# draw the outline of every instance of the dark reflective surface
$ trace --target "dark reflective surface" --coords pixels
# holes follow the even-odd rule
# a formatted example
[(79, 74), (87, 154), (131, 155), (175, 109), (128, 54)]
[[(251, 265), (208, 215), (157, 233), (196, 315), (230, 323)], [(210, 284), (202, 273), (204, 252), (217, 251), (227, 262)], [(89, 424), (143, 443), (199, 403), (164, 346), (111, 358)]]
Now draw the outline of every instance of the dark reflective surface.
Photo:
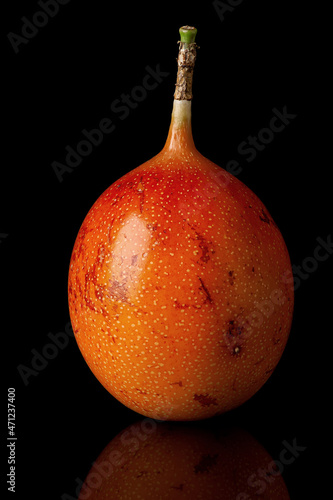
[(243, 429), (212, 425), (207, 421), (201, 424), (158, 423), (153, 420), (146, 418), (131, 425), (117, 435), (105, 448), (94, 463), (81, 488), (79, 500), (104, 500), (115, 498), (120, 500), (151, 499), (171, 500), (176, 499), (236, 500), (255, 498), (270, 500), (286, 500), (290, 498), (281, 474), (286, 466), (294, 461), (298, 450), (294, 450), (287, 442), (283, 443), (279, 461), (275, 462), (266, 450), (256, 439)]

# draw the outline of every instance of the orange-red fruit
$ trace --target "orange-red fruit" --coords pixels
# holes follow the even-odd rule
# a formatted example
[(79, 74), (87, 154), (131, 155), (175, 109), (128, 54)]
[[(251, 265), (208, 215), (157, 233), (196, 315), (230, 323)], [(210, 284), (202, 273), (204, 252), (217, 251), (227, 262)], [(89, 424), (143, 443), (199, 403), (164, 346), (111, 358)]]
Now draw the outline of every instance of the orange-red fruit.
[(116, 436), (106, 447), (95, 462), (82, 487), (79, 500), (107, 500), (111, 499), (124, 500), (171, 500), (203, 499), (208, 500), (242, 500), (256, 498), (263, 500), (289, 500), (288, 490), (281, 475), (281, 467), (277, 466), (265, 449), (248, 433), (242, 429), (212, 430), (172, 423), (157, 425), (154, 421), (144, 420), (129, 427)]
[(78, 234), (71, 259), (69, 277), (69, 303), (71, 320), (79, 347), (92, 372), (109, 392), (125, 405), (141, 414), (157, 419), (186, 420), (201, 419), (225, 412), (247, 401), (266, 381), (278, 363), (286, 344), (291, 325), (293, 306), (293, 292), (282, 277), (291, 270), (288, 252), (280, 232), (267, 209), (253, 192), (237, 179), (201, 155), (193, 144), (189, 120), (177, 120), (173, 117), (167, 143), (161, 153), (115, 182), (100, 196), (87, 215)]

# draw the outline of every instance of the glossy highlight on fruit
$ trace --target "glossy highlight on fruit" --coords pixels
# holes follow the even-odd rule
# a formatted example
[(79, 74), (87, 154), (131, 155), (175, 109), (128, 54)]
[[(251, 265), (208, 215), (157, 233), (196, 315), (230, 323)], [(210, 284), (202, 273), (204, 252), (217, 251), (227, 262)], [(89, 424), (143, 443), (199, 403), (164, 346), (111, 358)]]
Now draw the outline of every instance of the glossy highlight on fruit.
[[(273, 372), (284, 350), (290, 330), (293, 310), (293, 292), (283, 278), (291, 269), (289, 255), (282, 236), (267, 209), (254, 193), (236, 178), (200, 154), (195, 147), (191, 129), (191, 99), (175, 99), (168, 138), (162, 151), (153, 158), (126, 174), (103, 193), (89, 211), (79, 231), (72, 254), (69, 273), (69, 303), (70, 315), (77, 343), (90, 369), (109, 392), (126, 406), (143, 415), (163, 420), (197, 420), (220, 414), (240, 405), (257, 392)], [(188, 93), (187, 74), (178, 77), (179, 86), (187, 84), (184, 92), (178, 88), (180, 97)], [(189, 45), (183, 41), (180, 48), (181, 61), (188, 60)]]
[(264, 500), (290, 500), (288, 491), (281, 474), (281, 470), (261, 444), (246, 431), (238, 428), (211, 429), (206, 427), (170, 423), (158, 424), (148, 418), (130, 426), (120, 433), (108, 444), (94, 463), (81, 488), (79, 500), (107, 500), (111, 499), (124, 500), (171, 500), (181, 499), (186, 500), (243, 500), (257, 498)]

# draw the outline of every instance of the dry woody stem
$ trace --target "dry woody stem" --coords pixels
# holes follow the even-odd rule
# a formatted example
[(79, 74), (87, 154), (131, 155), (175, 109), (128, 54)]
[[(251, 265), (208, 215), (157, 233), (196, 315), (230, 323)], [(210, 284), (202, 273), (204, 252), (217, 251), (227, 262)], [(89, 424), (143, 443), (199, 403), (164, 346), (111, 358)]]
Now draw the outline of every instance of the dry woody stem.
[(193, 95), (192, 94), (193, 72), (196, 58), (196, 43), (189, 43), (179, 42), (180, 46), (178, 58), (178, 68), (176, 88), (174, 96), (174, 100), (192, 100)]

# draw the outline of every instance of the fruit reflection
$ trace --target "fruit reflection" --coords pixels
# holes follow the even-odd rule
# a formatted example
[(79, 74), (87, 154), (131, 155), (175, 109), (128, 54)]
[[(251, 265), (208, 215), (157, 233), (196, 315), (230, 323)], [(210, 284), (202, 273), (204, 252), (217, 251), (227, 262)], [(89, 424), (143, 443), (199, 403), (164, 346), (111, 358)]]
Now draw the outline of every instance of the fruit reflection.
[(130, 426), (115, 437), (106, 447), (94, 463), (81, 489), (79, 500), (126, 500), (138, 499), (147, 500), (199, 499), (212, 500), (242, 500), (256, 498), (271, 500), (286, 500), (290, 498), (279, 469), (267, 451), (247, 432), (238, 428), (215, 428), (207, 424), (157, 423), (153, 420), (147, 418)]

